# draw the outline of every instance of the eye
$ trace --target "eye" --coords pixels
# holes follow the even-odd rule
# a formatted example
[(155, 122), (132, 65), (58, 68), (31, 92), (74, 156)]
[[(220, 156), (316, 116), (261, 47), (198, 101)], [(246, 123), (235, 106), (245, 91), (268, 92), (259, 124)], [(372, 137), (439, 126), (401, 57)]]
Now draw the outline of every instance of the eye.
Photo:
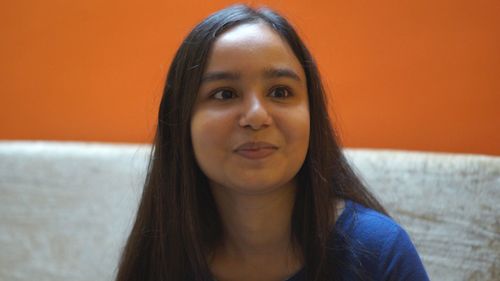
[(215, 91), (213, 95), (211, 96), (215, 99), (220, 100), (225, 100), (233, 98), (236, 96), (234, 92), (231, 90), (226, 89), (223, 89)]
[(276, 87), (271, 91), (270, 96), (274, 97), (275, 98), (279, 98), (281, 99), (290, 97), (292, 95), (290, 91), (287, 87)]

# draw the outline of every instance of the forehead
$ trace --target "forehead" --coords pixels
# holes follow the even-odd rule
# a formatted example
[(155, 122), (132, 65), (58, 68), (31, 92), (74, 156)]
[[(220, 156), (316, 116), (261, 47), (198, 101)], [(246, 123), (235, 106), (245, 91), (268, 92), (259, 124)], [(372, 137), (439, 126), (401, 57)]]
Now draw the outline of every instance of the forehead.
[(299, 61), (286, 41), (277, 33), (266, 24), (262, 23), (251, 23), (240, 25), (230, 29), (219, 36), (214, 43), (208, 60), (207, 71), (212, 70), (221, 70), (228, 68), (243, 70), (261, 69), (271, 67), (286, 67), (291, 68), (303, 77), (304, 75), (302, 67)]

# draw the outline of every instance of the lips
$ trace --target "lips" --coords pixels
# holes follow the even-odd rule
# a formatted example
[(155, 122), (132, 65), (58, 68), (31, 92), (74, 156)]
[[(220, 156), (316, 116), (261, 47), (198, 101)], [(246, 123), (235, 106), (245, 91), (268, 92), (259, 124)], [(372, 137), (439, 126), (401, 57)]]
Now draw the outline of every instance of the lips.
[(234, 151), (236, 153), (243, 157), (250, 159), (261, 159), (266, 157), (270, 155), (275, 152), (278, 148), (277, 146), (270, 143), (264, 142), (247, 142), (237, 147)]

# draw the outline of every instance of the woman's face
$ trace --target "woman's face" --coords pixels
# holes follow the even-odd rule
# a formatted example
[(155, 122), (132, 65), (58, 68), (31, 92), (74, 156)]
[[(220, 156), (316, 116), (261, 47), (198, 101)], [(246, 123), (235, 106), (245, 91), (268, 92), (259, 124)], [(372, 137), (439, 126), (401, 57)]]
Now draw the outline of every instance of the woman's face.
[(194, 153), (198, 164), (210, 181), (211, 185), (246, 194), (261, 194), (291, 183), (302, 165), (308, 150), (310, 121), (306, 78), (302, 66), (287, 43), (267, 25), (260, 23), (238, 25), (220, 35), (213, 45), (194, 108), (191, 123), (191, 131)]

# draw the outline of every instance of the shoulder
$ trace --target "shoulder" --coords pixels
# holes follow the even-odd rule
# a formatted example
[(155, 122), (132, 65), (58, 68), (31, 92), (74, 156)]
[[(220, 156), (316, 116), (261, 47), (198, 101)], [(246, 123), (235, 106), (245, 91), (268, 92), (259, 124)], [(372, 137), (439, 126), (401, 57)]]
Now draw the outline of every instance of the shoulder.
[[(411, 240), (407, 232), (393, 219), (381, 213), (351, 201), (346, 201), (346, 206), (336, 226), (339, 235), (343, 238), (351, 260), (356, 263), (362, 264), (367, 274), (374, 276), (379, 276), (374, 280), (428, 280), (423, 265), (414, 245)], [(392, 279), (395, 275), (399, 278)]]
[(387, 241), (394, 238), (402, 233), (406, 233), (402, 227), (390, 217), (357, 203), (347, 200), (346, 202), (346, 206), (337, 225), (338, 229), (342, 232), (365, 244), (370, 245), (376, 248), (380, 247)]

